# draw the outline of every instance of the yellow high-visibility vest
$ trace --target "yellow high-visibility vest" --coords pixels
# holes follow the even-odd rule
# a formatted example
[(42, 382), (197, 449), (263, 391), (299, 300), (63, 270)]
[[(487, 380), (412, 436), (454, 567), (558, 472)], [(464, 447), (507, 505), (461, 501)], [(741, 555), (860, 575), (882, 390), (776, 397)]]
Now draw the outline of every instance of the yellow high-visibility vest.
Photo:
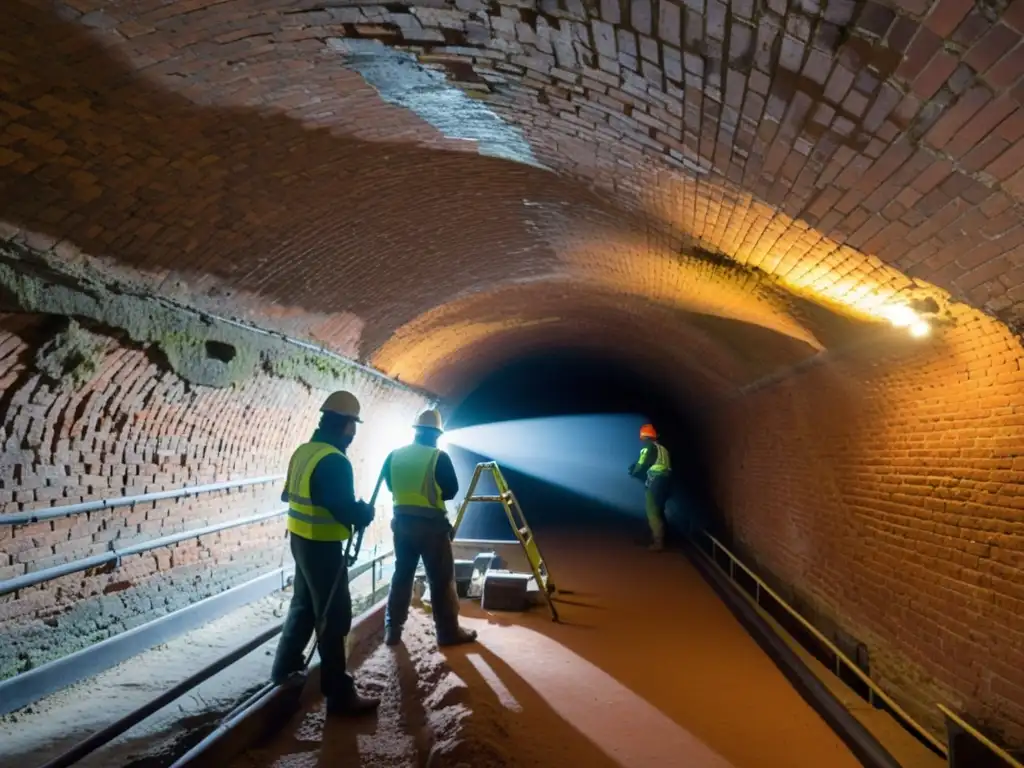
[(658, 442), (654, 442), (651, 446), (646, 446), (642, 449), (639, 462), (641, 466), (647, 457), (647, 452), (653, 448), (658, 452), (654, 463), (648, 470), (648, 475), (655, 475), (662, 474), (671, 470), (671, 460), (668, 450)]
[(326, 508), (313, 505), (310, 493), (310, 487), (313, 474), (320, 461), (327, 456), (337, 454), (348, 460), (343, 452), (331, 445), (320, 442), (309, 442), (296, 449), (290, 461), (286, 483), (286, 489), (289, 506), (287, 520), (287, 528), (291, 534), (313, 541), (345, 541), (351, 536), (350, 529), (336, 520)]
[(391, 455), (390, 470), (391, 490), (396, 509), (403, 507), (407, 508), (411, 507), (438, 511), (444, 516), (447, 512), (441, 490), (435, 479), (435, 470), (441, 450), (414, 443), (394, 451)]

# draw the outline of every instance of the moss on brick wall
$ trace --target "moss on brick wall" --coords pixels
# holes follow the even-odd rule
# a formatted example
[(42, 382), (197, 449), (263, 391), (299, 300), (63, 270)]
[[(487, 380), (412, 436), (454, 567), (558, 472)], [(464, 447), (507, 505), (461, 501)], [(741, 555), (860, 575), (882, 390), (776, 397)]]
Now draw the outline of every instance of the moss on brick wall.
[(90, 332), (73, 320), (67, 320), (63, 329), (39, 347), (34, 360), (36, 369), (49, 380), (76, 388), (88, 382), (98, 370), (109, 344), (109, 339)]
[[(340, 358), (274, 335), (201, 314), (80, 270), (68, 272), (9, 242), (0, 244), (0, 512), (24, 511), (284, 472), (291, 452), (312, 433), (326, 389), (346, 387), (359, 394), (366, 419), (351, 452), (358, 492), (368, 495), (389, 446), (386, 439), (395, 420), (407, 424), (425, 404), (425, 396)], [(90, 569), (0, 598), (0, 679), (44, 663), (219, 591), (282, 562), (283, 523), (277, 521), (242, 527), (124, 560), (117, 568)], [(280, 508), (278, 482), (17, 526), (0, 526), (0, 581), (164, 535)], [(372, 547), (387, 530), (382, 521), (368, 532), (365, 547)]]
[(89, 361), (105, 346), (97, 337), (90, 337), (80, 326), (87, 323), (96, 330), (114, 332), (159, 353), (173, 372), (192, 384), (221, 388), (234, 385), (261, 373), (298, 381), (318, 390), (349, 386), (362, 374), (356, 366), (330, 353), (297, 345), (285, 338), (205, 315), (145, 294), (135, 286), (111, 281), (81, 267), (69, 270), (11, 240), (0, 242), (0, 303), (5, 310), (66, 317), (73, 321), (39, 361), (39, 370), (57, 378), (82, 383), (97, 367)]

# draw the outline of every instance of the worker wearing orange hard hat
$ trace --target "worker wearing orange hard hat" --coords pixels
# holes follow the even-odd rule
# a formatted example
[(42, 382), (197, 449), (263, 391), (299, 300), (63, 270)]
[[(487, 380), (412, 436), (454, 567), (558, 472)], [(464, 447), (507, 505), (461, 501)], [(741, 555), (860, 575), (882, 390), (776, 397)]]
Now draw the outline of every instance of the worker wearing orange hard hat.
[(664, 509), (671, 492), (671, 460), (669, 452), (658, 440), (658, 433), (652, 424), (644, 424), (640, 431), (640, 438), (643, 444), (638, 461), (629, 467), (629, 475), (645, 482), (646, 492), (646, 512), (652, 536), (651, 551), (661, 551), (664, 547)]

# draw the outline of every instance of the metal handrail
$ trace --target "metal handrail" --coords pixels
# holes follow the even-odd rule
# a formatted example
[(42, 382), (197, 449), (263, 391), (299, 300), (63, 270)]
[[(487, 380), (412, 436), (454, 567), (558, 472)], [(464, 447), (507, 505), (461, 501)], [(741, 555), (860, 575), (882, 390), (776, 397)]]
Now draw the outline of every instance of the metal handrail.
[(280, 474), (194, 486), (189, 486), (171, 491), (164, 491), (138, 495), (92, 501), (33, 511), (4, 514), (0, 514), (0, 525), (18, 525), (27, 524), (85, 513), (189, 496), (278, 481), (284, 479), (285, 475)]
[(107, 552), (61, 565), (25, 574), (0, 583), (0, 596), (71, 574), (110, 563), (119, 563), (122, 558), (142, 553), (205, 535), (233, 528), (266, 521), (283, 515), (287, 510), (281, 509), (273, 512), (235, 519), (150, 540), (121, 549), (112, 549)]
[(944, 715), (982, 744), (994, 754), (1005, 762), (1012, 768), (1024, 768), (1024, 764), (1012, 756), (1007, 751), (996, 744), (978, 730), (966, 722), (964, 719), (942, 704), (937, 704), (937, 708)]
[[(39, 768), (67, 768), (108, 743), (218, 673), (232, 665), (283, 631), (284, 621), (268, 628), (255, 637), (214, 661), (186, 679), (115, 722), (83, 740), (68, 750), (45, 763)], [(195, 751), (219, 734), (225, 724), (239, 716), (260, 698), (272, 692), (277, 686), (270, 683), (231, 711), (218, 727), (190, 752)], [(373, 567), (379, 562), (393, 555), (393, 550), (389, 550), (349, 569), (348, 577), (349, 583)]]
[[(738, 566), (756, 582), (755, 602), (760, 605), (760, 592), (766, 592), (808, 631), (835, 655), (838, 675), (840, 661), (845, 664), (869, 689), (869, 700), (873, 705), (875, 696), (882, 701), (943, 756), (948, 756), (948, 747), (918, 723), (850, 659), (829, 639), (790, 605), (732, 552), (707, 531), (701, 531), (712, 543), (712, 560), (716, 549), (725, 553), (730, 559), (729, 578), (735, 582), (734, 573), (734, 566)], [(715, 565), (721, 569), (716, 560)]]
[(77, 762), (158, 711), (218, 673), (235, 663), (280, 633), (282, 628), (280, 624), (266, 630), (217, 660), (151, 700), (139, 708), (83, 740), (64, 753), (43, 764), (42, 768), (65, 768)]

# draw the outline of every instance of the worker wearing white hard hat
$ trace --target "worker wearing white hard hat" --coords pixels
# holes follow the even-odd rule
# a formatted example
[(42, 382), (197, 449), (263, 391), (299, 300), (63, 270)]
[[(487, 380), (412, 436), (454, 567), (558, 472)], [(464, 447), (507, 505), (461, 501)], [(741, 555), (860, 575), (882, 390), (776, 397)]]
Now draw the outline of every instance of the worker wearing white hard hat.
[(408, 615), (416, 569), (422, 557), (432, 597), (432, 609), (438, 644), (443, 646), (474, 642), (477, 632), (461, 628), (458, 623), (459, 607), (454, 582), (454, 560), (451, 543), (452, 528), (448, 520), (445, 502), (454, 498), (459, 488), (454, 466), (448, 454), (436, 446), (444, 428), (441, 415), (435, 408), (421, 412), (414, 424), (415, 434), (414, 443), (391, 452), (384, 464), (383, 475), (395, 503), (392, 527), (394, 538), (395, 566), (385, 614), (385, 643), (392, 646), (400, 642), (402, 629)]
[(372, 711), (379, 705), (379, 699), (361, 697), (346, 669), (345, 638), (351, 629), (352, 613), (344, 545), (354, 532), (369, 525), (375, 515), (369, 504), (356, 498), (352, 465), (346, 454), (361, 421), (359, 400), (351, 392), (337, 391), (328, 396), (322, 405), (319, 425), (309, 441), (296, 449), (291, 459), (282, 500), (288, 504), (287, 523), (291, 549), (296, 565), (291, 603), (276, 652), (272, 673), (273, 682), (280, 683), (304, 668), (303, 653), (315, 629), (319, 632), (318, 645), (321, 661), (321, 690), (327, 701), (328, 714), (356, 715)]

